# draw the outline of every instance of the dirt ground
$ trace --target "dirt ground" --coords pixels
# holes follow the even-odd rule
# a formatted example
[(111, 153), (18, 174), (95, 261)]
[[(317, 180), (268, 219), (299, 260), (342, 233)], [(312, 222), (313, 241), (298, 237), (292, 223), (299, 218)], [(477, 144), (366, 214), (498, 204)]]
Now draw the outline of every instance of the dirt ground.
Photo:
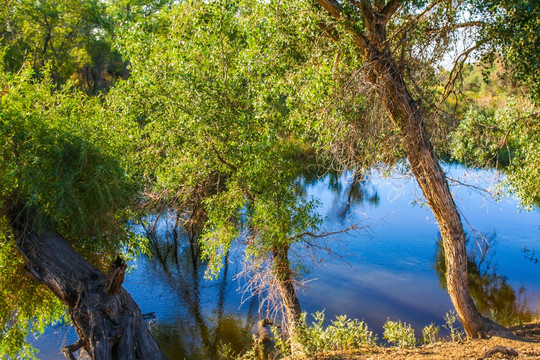
[[(519, 337), (519, 340), (512, 340), (495, 337), (490, 339), (465, 341), (460, 343), (454, 342), (440, 342), (423, 346), (413, 349), (404, 350), (392, 348), (367, 348), (349, 352), (328, 352), (312, 360), (417, 360), (476, 360), (515, 359), (540, 360), (540, 321), (532, 324), (528, 324), (518, 327), (512, 329), (515, 335)], [(516, 351), (517, 355), (506, 355), (499, 352), (489, 356), (488, 352), (496, 346), (505, 347), (500, 350)]]

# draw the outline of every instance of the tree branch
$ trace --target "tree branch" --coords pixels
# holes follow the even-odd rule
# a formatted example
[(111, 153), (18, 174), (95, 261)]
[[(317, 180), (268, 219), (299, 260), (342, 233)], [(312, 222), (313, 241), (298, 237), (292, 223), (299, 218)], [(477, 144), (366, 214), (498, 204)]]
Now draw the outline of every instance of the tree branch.
[(66, 358), (66, 359), (71, 360), (76, 360), (75, 356), (72, 354), (84, 346), (84, 344), (83, 340), (79, 338), (74, 344), (66, 346), (62, 348), (62, 352)]
[(386, 24), (399, 8), (402, 4), (402, 0), (391, 0), (391, 1), (387, 3), (384, 7), (381, 12), (381, 14), (383, 17), (383, 24)]
[(359, 2), (353, 1), (354, 3), (360, 10), (365, 19), (367, 26), (371, 34), (375, 33), (375, 28), (377, 24), (377, 14), (374, 8), (369, 0), (360, 0)]
[[(332, 16), (338, 20), (342, 18), (341, 9), (341, 5), (337, 1), (333, 0), (316, 0), (319, 5), (329, 12)], [(352, 28), (348, 23), (347, 27), (351, 32), (352, 36), (353, 34), (355, 44), (357, 45), (362, 52), (364, 52), (368, 49), (370, 44), (368, 39), (362, 33), (357, 31), (357, 30)]]
[(221, 162), (232, 169), (234, 171), (238, 170), (237, 169), (237, 167), (229, 162), (223, 158), (222, 157), (215, 147), (211, 141), (209, 141), (210, 146), (216, 155), (219, 161)]
[(341, 15), (341, 7), (339, 3), (337, 1), (333, 0), (316, 0), (318, 4), (328, 11), (331, 15), (337, 19), (339, 19)]
[(312, 238), (322, 238), (338, 234), (345, 233), (355, 230), (359, 230), (359, 227), (355, 224), (354, 224), (345, 229), (337, 231), (329, 232), (325, 232), (318, 234), (312, 233), (314, 232), (307, 231), (301, 234), (299, 234), (291, 238), (293, 240), (304, 237), (304, 236), (308, 236)]
[(389, 40), (393, 39), (395, 37), (401, 33), (401, 32), (409, 29), (413, 26), (426, 14), (440, 3), (440, 1), (434, 1), (419, 14), (409, 21), (406, 22), (395, 31), (389, 38)]
[(105, 288), (105, 292), (110, 295), (114, 295), (118, 293), (124, 280), (124, 277), (127, 266), (125, 262), (118, 256), (116, 260), (112, 263), (107, 275), (106, 280)]
[(460, 54), (456, 59), (453, 67), (449, 74), (449, 78), (447, 82), (444, 87), (443, 94), (441, 101), (442, 104), (449, 96), (454, 86), (457, 79), (463, 68), (465, 62), (471, 53), (478, 48), (479, 48), (480, 44), (478, 43), (476, 44)]
[(480, 21), (469, 21), (467, 22), (459, 23), (448, 25), (450, 26), (445, 26), (441, 28), (436, 28), (424, 30), (429, 34), (436, 33), (438, 32), (456, 30), (462, 28), (466, 28), (477, 27), (481, 26), (486, 23)]

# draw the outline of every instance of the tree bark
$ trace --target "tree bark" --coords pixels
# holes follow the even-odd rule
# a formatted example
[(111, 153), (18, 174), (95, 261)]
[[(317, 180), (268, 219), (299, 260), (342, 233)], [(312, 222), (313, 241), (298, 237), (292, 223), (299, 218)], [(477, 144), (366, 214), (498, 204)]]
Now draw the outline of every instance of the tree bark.
[[(468, 337), (475, 338), (496, 334), (497, 335), (511, 336), (511, 332), (480, 314), (476, 308), (468, 287), (467, 260), (464, 229), (443, 171), (435, 154), (425, 128), (423, 117), (419, 104), (414, 100), (409, 92), (401, 71), (395, 63), (390, 47), (386, 39), (386, 24), (399, 6), (399, 1), (392, 0), (378, 12), (369, 1), (360, 1), (357, 5), (366, 19), (367, 34), (349, 27), (353, 33), (356, 44), (370, 66), (368, 78), (377, 88), (386, 109), (394, 124), (402, 132), (402, 143), (413, 173), (439, 225), (446, 257), (446, 276), (449, 294)], [(341, 17), (340, 4), (333, 0), (316, 0), (319, 4), (337, 18)]]
[(288, 257), (289, 246), (283, 246), (281, 247), (274, 247), (272, 252), (273, 260), (273, 270), (276, 277), (280, 294), (284, 305), (288, 332), (290, 337), (294, 337), (296, 332), (297, 324), (301, 317), (301, 308), (294, 285), (294, 277), (290, 268), (290, 263)]
[(391, 56), (390, 51), (386, 50), (384, 54), (378, 54), (378, 59), (374, 63), (374, 71), (376, 75), (378, 84), (382, 86), (384, 104), (395, 125), (402, 131), (402, 143), (413, 173), (439, 225), (446, 257), (446, 278), (450, 297), (467, 335), (472, 338), (483, 337), (494, 334), (504, 334), (507, 330), (481, 315), (477, 310), (468, 288), (467, 259), (465, 235), (461, 220), (443, 171), (435, 154), (424, 125), (423, 117), (418, 104), (411, 96)]
[(89, 263), (79, 254), (59, 235), (49, 232), (39, 233), (24, 226), (17, 226), (18, 220), (12, 227), (15, 233), (15, 239), (18, 249), (25, 259), (26, 266), (31, 276), (48, 287), (68, 306), (70, 315), (80, 340), (74, 345), (66, 347), (63, 351), (68, 359), (73, 358), (72, 353), (82, 346), (93, 360), (150, 359), (162, 360), (166, 359), (158, 345), (153, 338), (137, 305), (125, 289), (121, 286), (126, 264), (118, 260), (112, 266), (108, 277)]

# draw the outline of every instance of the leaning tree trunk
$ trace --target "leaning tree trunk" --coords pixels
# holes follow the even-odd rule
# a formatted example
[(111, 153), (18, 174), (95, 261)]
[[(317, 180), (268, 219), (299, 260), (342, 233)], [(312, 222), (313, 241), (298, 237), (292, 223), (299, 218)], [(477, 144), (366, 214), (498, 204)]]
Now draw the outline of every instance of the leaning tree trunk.
[[(468, 336), (474, 338), (495, 334), (507, 336), (512, 336), (510, 331), (481, 315), (476, 308), (468, 287), (467, 262), (465, 235), (460, 217), (447, 183), (445, 175), (441, 168), (426, 131), (420, 107), (410, 94), (401, 72), (395, 62), (386, 37), (386, 24), (399, 8), (402, 2), (398, 0), (382, 1), (364, 1), (354, 2), (364, 17), (367, 31), (363, 32), (348, 23), (350, 19), (345, 15), (345, 24), (353, 35), (355, 43), (366, 61), (369, 81), (376, 86), (386, 109), (394, 124), (402, 132), (402, 144), (416, 179), (440, 227), (446, 258), (446, 278), (450, 297)], [(334, 0), (315, 0), (333, 16), (339, 19), (342, 15), (340, 3)]]
[(279, 290), (285, 310), (287, 329), (290, 337), (295, 337), (297, 325), (301, 317), (301, 308), (294, 285), (294, 277), (290, 267), (290, 263), (288, 257), (288, 246), (283, 246), (281, 247), (276, 247), (272, 250), (273, 262), (273, 269), (278, 285)]
[(467, 335), (471, 337), (481, 337), (495, 333), (502, 334), (506, 330), (489, 319), (482, 316), (477, 310), (468, 288), (467, 259), (465, 235), (460, 216), (447, 183), (445, 174), (441, 168), (425, 129), (423, 118), (418, 103), (413, 100), (392, 58), (389, 49), (374, 61), (374, 70), (379, 84), (384, 95), (383, 100), (386, 108), (394, 123), (402, 132), (402, 143), (414, 175), (439, 225), (446, 258), (446, 277), (449, 294)]
[(126, 266), (119, 258), (114, 262), (107, 276), (89, 263), (60, 236), (50, 232), (39, 233), (14, 224), (17, 248), (25, 259), (26, 266), (31, 276), (48, 287), (68, 306), (70, 316), (80, 339), (74, 344), (66, 347), (62, 350), (68, 359), (76, 359), (72, 354), (82, 346), (93, 360), (140, 359), (166, 359), (160, 348), (152, 336), (138, 306), (125, 289), (121, 286)]

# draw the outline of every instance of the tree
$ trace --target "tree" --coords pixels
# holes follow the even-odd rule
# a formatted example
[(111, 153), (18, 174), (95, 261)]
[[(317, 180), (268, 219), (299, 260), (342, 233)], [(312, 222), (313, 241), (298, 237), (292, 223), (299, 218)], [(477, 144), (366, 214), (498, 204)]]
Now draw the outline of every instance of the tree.
[[(488, 69), (497, 63), (495, 77), (504, 72), (505, 77), (514, 81), (514, 87), (522, 92), (516, 95), (507, 89), (498, 92), (497, 106), (471, 105), (459, 126), (453, 133), (453, 156), (460, 161), (476, 166), (501, 168), (507, 177), (501, 183), (520, 199), (521, 204), (528, 209), (540, 203), (540, 194), (538, 188), (538, 180), (540, 176), (540, 119), (538, 109), (540, 97), (540, 70), (537, 65), (540, 61), (539, 56), (540, 38), (537, 31), (540, 8), (537, 1), (520, 1), (491, 0), (478, 2), (478, 6), (485, 15), (485, 20), (479, 30), (480, 41), (483, 48), (481, 65)], [(485, 77), (483, 83), (488, 81)]]
[(529, 210), (540, 204), (540, 190), (537, 185), (540, 174), (540, 117), (537, 109), (531, 103), (508, 99), (502, 108), (492, 112), (487, 109), (470, 109), (463, 120), (453, 133), (452, 153), (455, 159), (470, 165), (480, 167), (496, 168), (502, 170), (506, 176), (499, 185), (518, 197), (522, 206)]
[(29, 64), (35, 71), (34, 76), (39, 78), (43, 70), (48, 66), (50, 76), (57, 85), (61, 85), (70, 79), (75, 81), (87, 93), (94, 94), (107, 89), (119, 77), (126, 76), (125, 67), (119, 55), (112, 47), (112, 37), (114, 33), (114, 26), (103, 2), (92, 0), (33, 1), (23, 0), (5, 1), (1, 9), (0, 42), (4, 53), (3, 62), (5, 70), (16, 72), (25, 64)]
[(540, 2), (536, 0), (519, 1), (503, 0), (486, 0), (475, 2), (485, 16), (480, 32), (480, 40), (484, 46), (483, 61), (489, 64), (498, 59), (502, 59), (505, 66), (514, 78), (529, 89), (530, 98), (538, 104), (540, 100), (540, 70), (537, 65), (540, 61), (540, 56), (537, 50), (540, 46), (540, 37), (538, 33), (538, 22), (540, 18)]
[[(528, 308), (525, 301), (526, 297), (525, 288), (521, 287), (516, 291), (507, 281), (508, 279), (503, 275), (496, 272), (497, 264), (492, 263), (489, 257), (489, 252), (494, 251), (493, 247), (496, 242), (496, 234), (480, 235), (484, 244), (481, 251), (476, 251), (473, 248), (468, 257), (468, 266), (469, 284), (472, 295), (480, 311), (489, 311), (496, 320), (505, 326), (511, 326), (533, 321), (534, 316)], [(441, 286), (446, 289), (444, 251), (439, 240), (437, 244), (437, 257), (436, 270), (439, 277)]]
[(147, 190), (142, 213), (169, 211), (188, 227), (194, 222), (202, 226), (200, 241), (203, 256), (208, 262), (208, 276), (217, 274), (233, 241), (240, 239), (246, 246), (246, 273), (255, 276), (250, 284), (254, 293), (264, 295), (263, 286), (274, 285), (284, 309), (291, 333), (302, 312), (294, 287), (298, 273), (291, 261), (291, 252), (317, 229), (321, 219), (313, 212), (318, 202), (301, 196), (297, 180), (303, 158), (307, 156), (309, 146), (296, 135), (298, 131), (289, 120), (282, 86), (289, 64), (298, 61), (299, 55), (287, 57), (278, 51), (268, 51), (283, 44), (273, 43), (278, 33), (272, 17), (264, 13), (266, 5), (255, 2), (226, 1), (205, 3), (189, 2), (178, 4), (126, 30), (119, 39), (124, 56), (130, 63), (131, 77), (111, 91), (109, 98), (111, 116), (122, 114), (124, 132), (134, 134), (125, 158), (136, 169)]
[[(137, 190), (117, 160), (114, 138), (110, 136), (108, 125), (101, 121), (99, 99), (91, 99), (70, 87), (54, 92), (55, 85), (50, 81), (34, 81), (31, 69), (23, 68), (17, 75), (2, 73), (0, 105), (0, 176), (3, 185), (0, 191), (0, 245), (2, 280), (10, 278), (13, 284), (4, 289), (0, 303), (2, 326), (2, 343), (7, 338), (7, 345), (1, 347), (2, 355), (15, 356), (24, 344), (29, 322), (33, 322), (34, 316), (27, 308), (34, 296), (27, 294), (37, 288), (40, 295), (45, 292), (43, 284), (66, 306), (79, 337), (77, 343), (62, 349), (67, 357), (82, 346), (93, 359), (149, 358), (164, 359), (163, 355), (151, 335), (137, 305), (121, 286), (126, 266), (119, 258), (114, 261), (106, 277), (99, 269), (124, 249), (136, 246), (136, 238), (127, 230), (122, 213), (132, 199)], [(57, 302), (48, 295), (39, 301), (37, 330), (42, 331), (47, 322), (63, 313)], [(23, 284), (25, 288), (13, 290), (24, 298), (12, 299), (10, 287)], [(79, 252), (90, 258), (97, 267), (86, 261)], [(42, 286), (28, 280), (29, 275)]]
[[(510, 333), (478, 312), (468, 289), (467, 262), (465, 235), (458, 210), (455, 204), (426, 129), (425, 114), (430, 106), (415, 98), (409, 89), (416, 84), (412, 76), (406, 76), (408, 64), (425, 63), (422, 59), (422, 50), (433, 56), (441, 56), (441, 44), (448, 44), (447, 38), (458, 29), (464, 29), (476, 25), (476, 21), (460, 21), (465, 11), (471, 9), (466, 2), (436, 1), (424, 1), (412, 2), (395, 0), (379, 1), (338, 2), (333, 0), (317, 0), (318, 4), (337, 21), (331, 25), (331, 31), (339, 37), (339, 31), (333, 29), (344, 29), (353, 39), (358, 55), (364, 62), (362, 69), (365, 81), (373, 87), (401, 140), (401, 145), (414, 175), (439, 225), (446, 257), (446, 278), (449, 294), (468, 336), (473, 337), (482, 337), (495, 333)], [(473, 49), (467, 49), (460, 57), (462, 61)], [(421, 47), (416, 45), (420, 42), (425, 43)]]

